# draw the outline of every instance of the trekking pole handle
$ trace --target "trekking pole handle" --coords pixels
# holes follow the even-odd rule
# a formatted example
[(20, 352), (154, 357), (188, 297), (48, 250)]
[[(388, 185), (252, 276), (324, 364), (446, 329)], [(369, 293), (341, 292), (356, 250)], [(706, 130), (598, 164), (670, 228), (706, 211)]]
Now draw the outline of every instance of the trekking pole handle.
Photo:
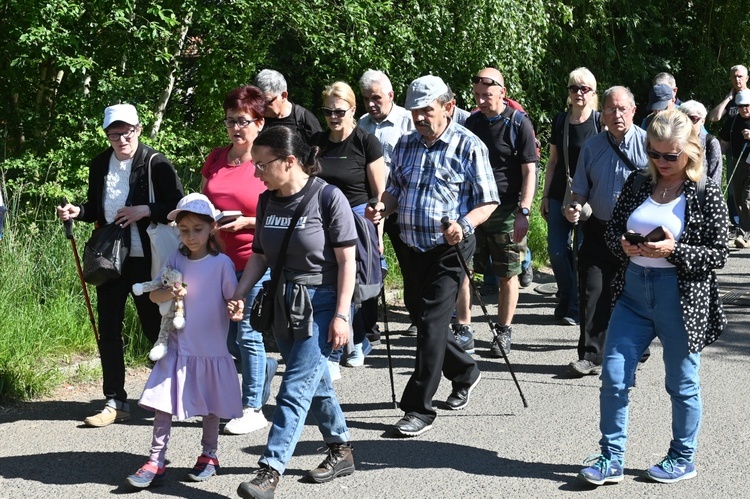
[[(569, 205), (573, 208), (577, 210), (580, 208), (580, 202), (579, 204), (576, 200)], [(576, 222), (572, 225), (577, 226), (578, 224), (578, 222)]]
[(375, 197), (373, 197), (368, 200), (368, 206), (373, 209), (375, 209), (376, 206), (379, 201), (379, 199)]
[[(70, 219), (63, 222), (66, 236), (67, 239), (73, 239), (73, 220)], [(64, 207), (68, 204), (68, 200), (63, 196), (61, 200), (60, 208)]]
[(447, 229), (450, 225), (450, 220), (448, 216), (447, 215), (441, 218), (441, 227), (443, 230)]

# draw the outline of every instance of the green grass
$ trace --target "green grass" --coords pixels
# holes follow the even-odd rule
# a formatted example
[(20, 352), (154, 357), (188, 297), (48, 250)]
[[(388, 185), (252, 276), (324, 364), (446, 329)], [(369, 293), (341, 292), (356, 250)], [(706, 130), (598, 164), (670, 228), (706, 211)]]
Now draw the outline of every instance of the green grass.
[[(20, 221), (11, 202), (3, 238), (0, 242), (0, 400), (21, 400), (49, 394), (64, 378), (60, 367), (69, 363), (71, 358), (96, 357), (97, 351), (93, 331), (89, 321), (81, 286), (77, 273), (70, 242), (65, 238), (61, 223), (51, 220), (34, 222)], [(127, 343), (126, 356), (130, 362), (144, 362), (147, 342), (140, 334), (133, 308), (129, 306), (124, 331)], [(91, 225), (82, 224), (74, 229), (80, 252), (91, 230)], [(89, 290), (95, 310), (95, 289), (90, 286)], [(51, 207), (43, 213), (53, 211)]]

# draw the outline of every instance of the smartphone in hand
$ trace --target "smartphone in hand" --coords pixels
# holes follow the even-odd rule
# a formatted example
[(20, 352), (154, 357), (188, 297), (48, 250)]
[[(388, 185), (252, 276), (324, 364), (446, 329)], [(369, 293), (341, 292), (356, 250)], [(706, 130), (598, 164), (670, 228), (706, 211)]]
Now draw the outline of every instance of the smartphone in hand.
[(636, 244), (650, 242), (656, 242), (664, 240), (666, 236), (664, 230), (662, 226), (658, 226), (647, 234), (645, 236), (639, 233), (627, 232), (622, 235), (626, 240), (632, 244)]

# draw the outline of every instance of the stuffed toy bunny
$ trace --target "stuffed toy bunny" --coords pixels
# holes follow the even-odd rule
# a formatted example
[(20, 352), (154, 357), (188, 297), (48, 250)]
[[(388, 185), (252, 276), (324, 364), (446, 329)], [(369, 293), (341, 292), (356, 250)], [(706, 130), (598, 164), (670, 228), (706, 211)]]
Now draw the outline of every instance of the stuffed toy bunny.
[[(162, 317), (160, 330), (158, 338), (149, 354), (151, 360), (156, 361), (164, 357), (167, 351), (170, 332), (176, 330), (184, 328), (185, 324), (184, 309), (184, 304), (182, 296), (177, 298), (160, 303), (159, 308)], [(179, 289), (184, 285), (181, 272), (167, 265), (162, 273), (161, 278), (142, 283), (137, 283), (132, 286), (133, 293), (138, 296), (144, 293), (164, 288), (170, 288)]]

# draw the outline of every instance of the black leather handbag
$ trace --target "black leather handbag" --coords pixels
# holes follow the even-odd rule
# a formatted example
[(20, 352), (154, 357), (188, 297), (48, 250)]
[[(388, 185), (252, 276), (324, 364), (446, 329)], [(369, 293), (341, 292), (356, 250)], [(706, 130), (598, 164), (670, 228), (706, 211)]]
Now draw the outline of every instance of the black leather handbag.
[(83, 278), (87, 283), (98, 286), (121, 276), (124, 262), (129, 252), (129, 227), (124, 229), (118, 224), (112, 223), (96, 228), (85, 246), (83, 254)]

